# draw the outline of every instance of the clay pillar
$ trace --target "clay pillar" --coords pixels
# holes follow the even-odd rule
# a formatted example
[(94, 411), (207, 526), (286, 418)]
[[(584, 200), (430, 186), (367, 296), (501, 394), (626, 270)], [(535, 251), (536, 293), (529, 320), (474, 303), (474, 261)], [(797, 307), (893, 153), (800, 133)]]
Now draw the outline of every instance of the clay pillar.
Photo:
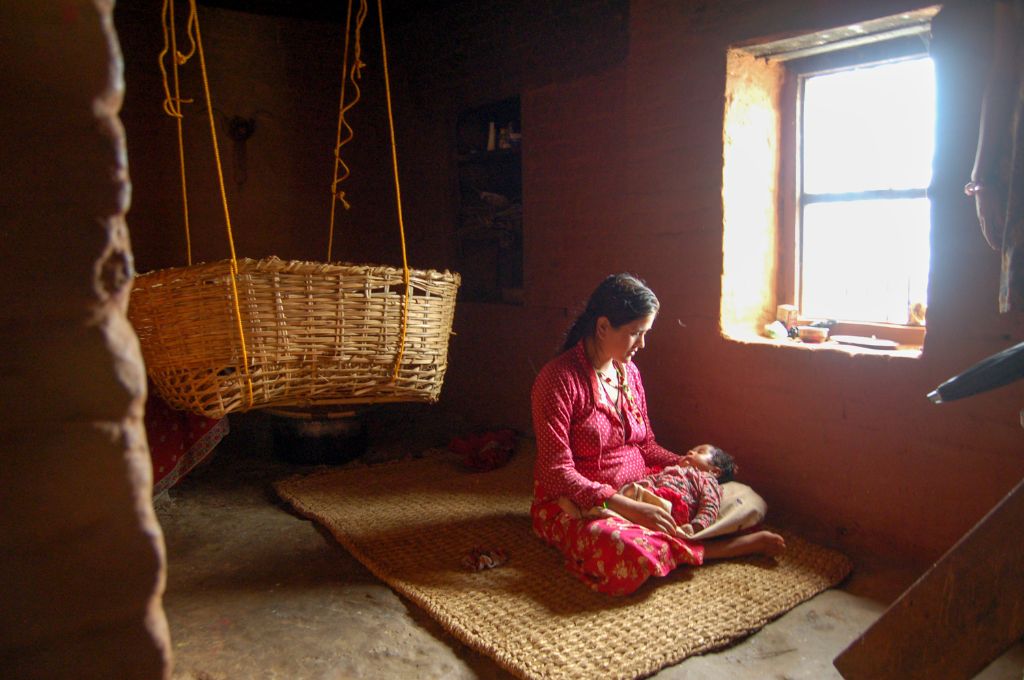
[(124, 87), (121, 55), (112, 23), (112, 0), (5, 0), (0, 6), (0, 135), (0, 268), (0, 349), (0, 456), (0, 678), (165, 678), (169, 676), (169, 638), (161, 602), (165, 573), (163, 540), (150, 498), (151, 468), (141, 420), (146, 381), (136, 338), (124, 315), (134, 267), (125, 219), (131, 193), (123, 132), (118, 116)]

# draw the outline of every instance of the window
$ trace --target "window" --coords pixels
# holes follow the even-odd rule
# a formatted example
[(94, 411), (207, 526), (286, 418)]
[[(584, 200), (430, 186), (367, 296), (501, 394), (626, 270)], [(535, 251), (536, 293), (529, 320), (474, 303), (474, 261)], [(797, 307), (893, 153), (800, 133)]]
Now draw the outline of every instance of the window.
[(918, 347), (923, 340), (930, 255), (930, 204), (927, 193), (932, 169), (936, 107), (934, 66), (926, 51), (930, 21), (939, 7), (926, 9), (810, 35), (734, 48), (728, 53), (723, 175), (724, 241), (722, 323), (726, 335), (743, 335), (773, 320), (778, 304), (796, 304), (802, 321), (837, 320), (834, 333), (875, 336)]
[[(933, 63), (927, 56), (915, 56), (865, 63), (827, 71), (795, 69), (797, 84), (797, 137), (795, 147), (794, 271), (783, 275), (794, 277), (794, 300), (804, 318), (908, 325), (921, 322), (917, 318), (926, 305), (928, 270), (930, 255), (930, 203), (927, 196), (934, 146), (935, 94)], [(856, 60), (856, 53), (842, 56)]]

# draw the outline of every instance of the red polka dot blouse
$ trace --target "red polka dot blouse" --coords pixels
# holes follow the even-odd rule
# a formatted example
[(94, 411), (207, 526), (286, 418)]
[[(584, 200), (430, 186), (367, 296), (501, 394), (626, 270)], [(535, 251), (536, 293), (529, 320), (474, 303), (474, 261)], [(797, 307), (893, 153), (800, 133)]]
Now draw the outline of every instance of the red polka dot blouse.
[(534, 473), (535, 501), (540, 502), (566, 497), (582, 510), (601, 504), (625, 484), (638, 480), (650, 472), (651, 467), (679, 464), (679, 457), (656, 443), (647, 414), (646, 399), (638, 368), (631, 362), (626, 365), (626, 378), (635, 400), (636, 409), (623, 408), (621, 420), (615, 409), (600, 398), (600, 384), (581, 342), (545, 364), (536, 379), (531, 394), (533, 424), (537, 443), (537, 455)]

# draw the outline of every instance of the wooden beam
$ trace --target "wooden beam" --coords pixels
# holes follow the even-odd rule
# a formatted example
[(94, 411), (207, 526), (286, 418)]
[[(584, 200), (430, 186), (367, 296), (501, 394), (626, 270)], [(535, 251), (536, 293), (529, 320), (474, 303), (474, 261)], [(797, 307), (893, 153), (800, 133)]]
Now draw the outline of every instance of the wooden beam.
[(1024, 635), (1024, 484), (1023, 480), (991, 511), (918, 580), (900, 596), (870, 628), (834, 659), (834, 665), (846, 680), (903, 680), (907, 678), (972, 678)]

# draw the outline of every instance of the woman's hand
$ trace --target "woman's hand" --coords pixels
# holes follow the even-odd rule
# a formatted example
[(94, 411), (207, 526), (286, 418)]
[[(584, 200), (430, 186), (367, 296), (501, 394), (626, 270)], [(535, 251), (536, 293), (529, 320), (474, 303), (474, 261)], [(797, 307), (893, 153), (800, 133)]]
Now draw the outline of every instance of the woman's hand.
[(639, 525), (652, 530), (659, 531), (676, 536), (677, 526), (670, 513), (659, 506), (653, 504), (636, 501), (620, 494), (616, 494), (607, 500), (607, 507), (613, 510), (626, 519)]

